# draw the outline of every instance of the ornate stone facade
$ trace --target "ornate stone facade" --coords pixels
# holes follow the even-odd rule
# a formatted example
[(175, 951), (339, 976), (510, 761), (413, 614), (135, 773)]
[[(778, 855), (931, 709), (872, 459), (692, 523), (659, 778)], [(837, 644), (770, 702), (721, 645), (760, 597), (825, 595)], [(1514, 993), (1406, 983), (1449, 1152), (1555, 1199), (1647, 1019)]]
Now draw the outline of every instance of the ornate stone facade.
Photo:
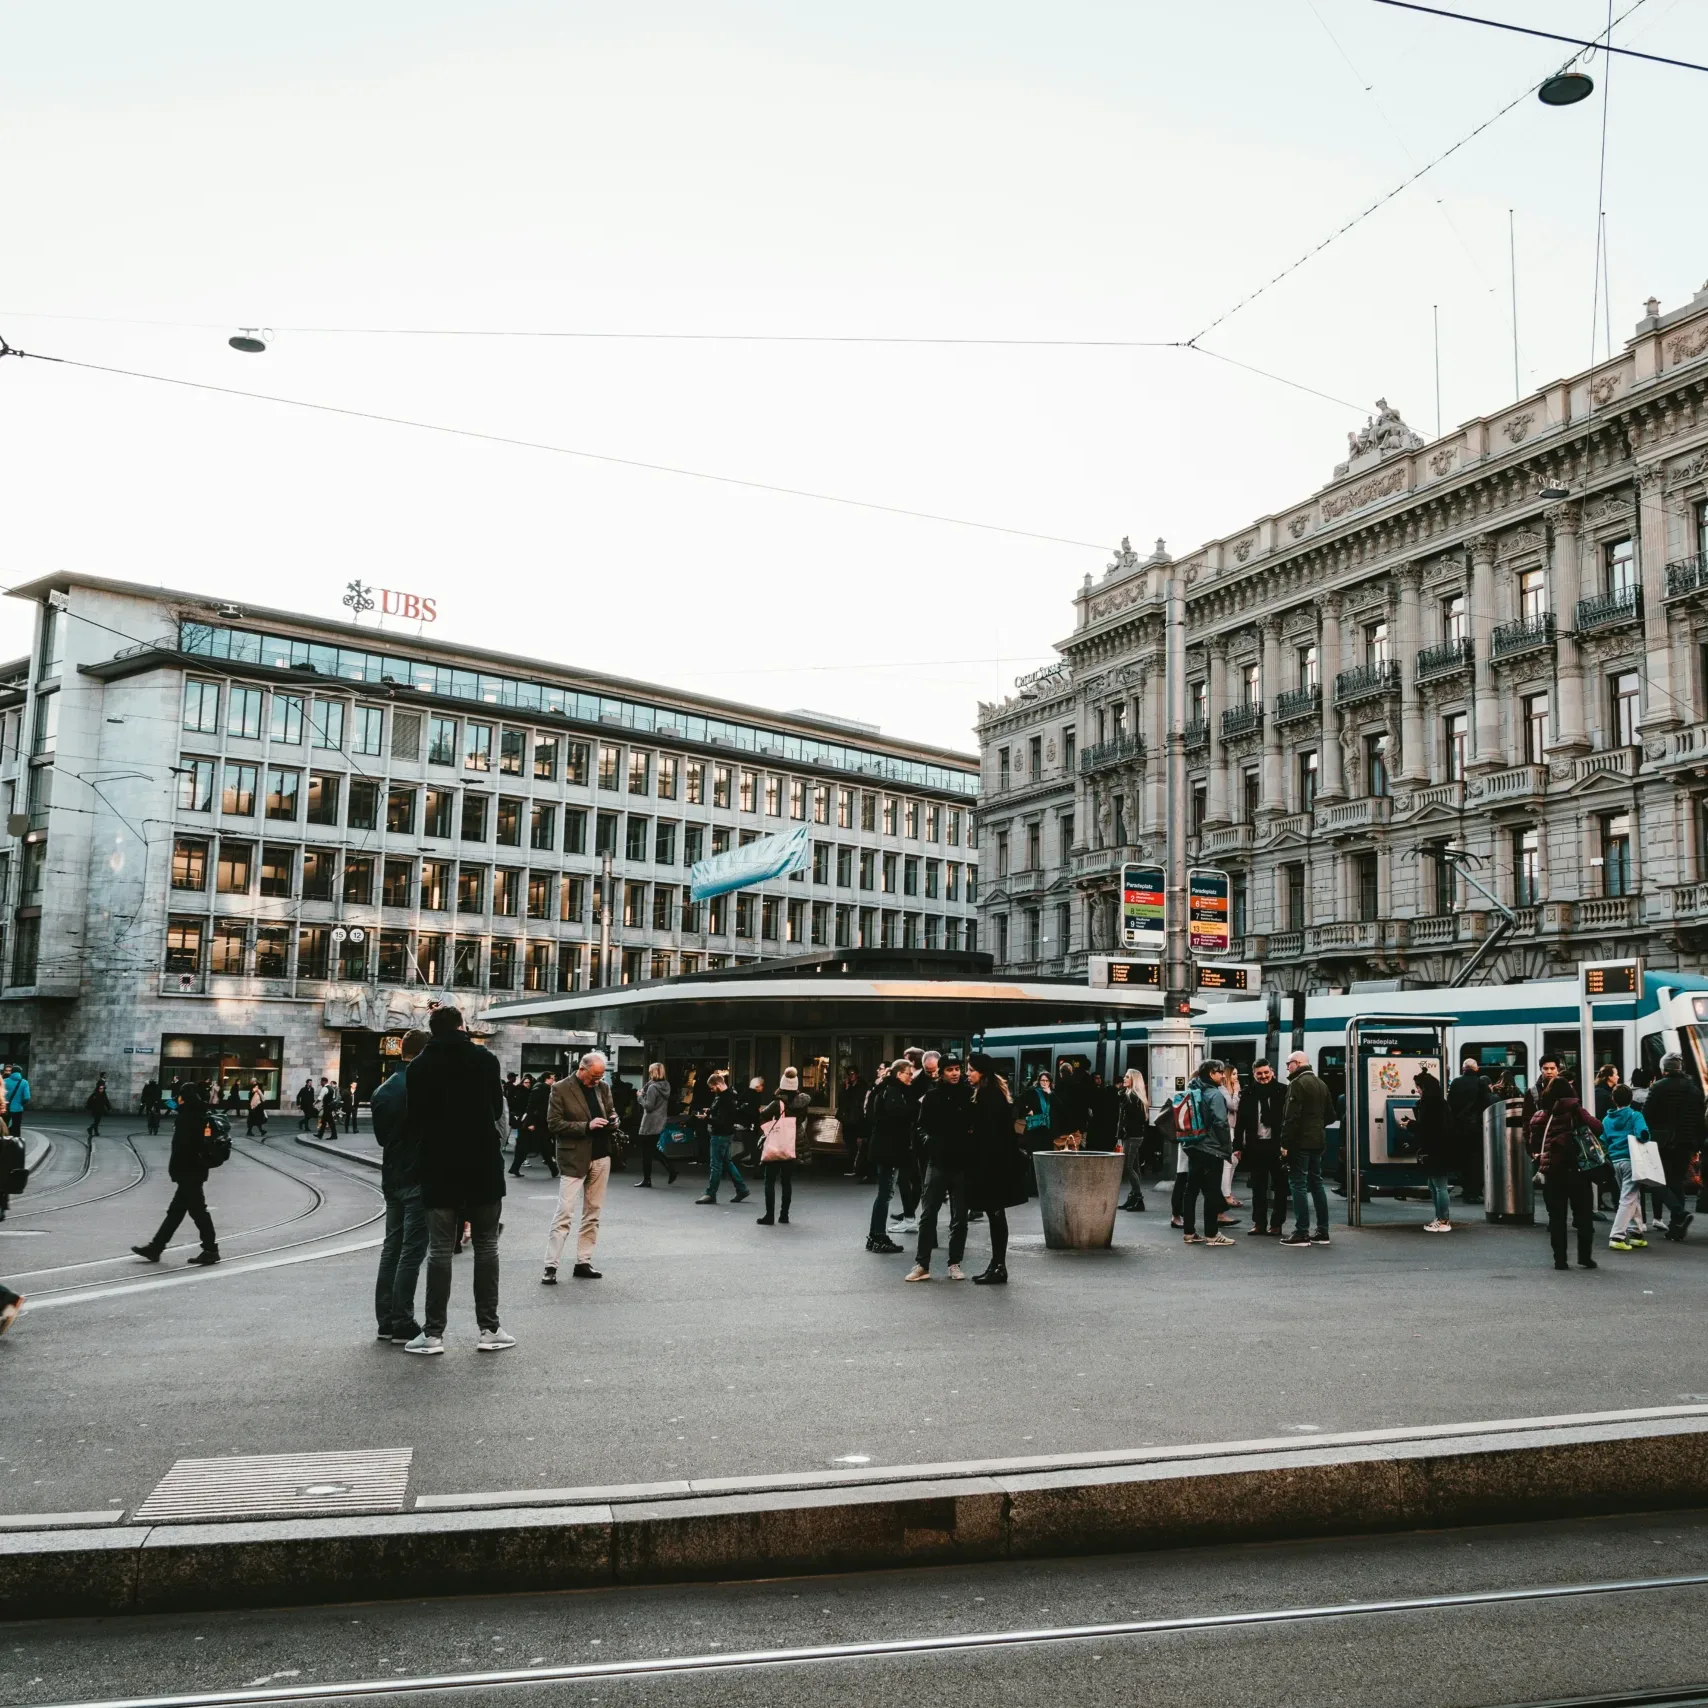
[[(1324, 490), (1194, 551), (1181, 565), (1188, 594), (1187, 730), (1193, 861), (1227, 868), (1234, 880), (1236, 955), (1264, 963), (1266, 984), (1291, 992), (1379, 979), (1449, 980), (1498, 919), (1463, 869), (1517, 913), (1517, 928), (1481, 975), (1494, 982), (1537, 976), (1591, 958), (1638, 952), (1656, 966), (1708, 963), (1708, 286), (1670, 315), (1652, 303), (1621, 355), (1425, 445), (1383, 400)], [(984, 943), (1014, 970), (1081, 973), (1088, 954), (1114, 947), (1119, 865), (1163, 856), (1165, 712), (1161, 607), (1171, 559), (1162, 546), (1142, 563), (1125, 543), (1099, 581), (1085, 580), (1058, 670), (1002, 703), (981, 706)], [(1058, 754), (1037, 778), (1014, 769), (1013, 755), (1036, 750)]]

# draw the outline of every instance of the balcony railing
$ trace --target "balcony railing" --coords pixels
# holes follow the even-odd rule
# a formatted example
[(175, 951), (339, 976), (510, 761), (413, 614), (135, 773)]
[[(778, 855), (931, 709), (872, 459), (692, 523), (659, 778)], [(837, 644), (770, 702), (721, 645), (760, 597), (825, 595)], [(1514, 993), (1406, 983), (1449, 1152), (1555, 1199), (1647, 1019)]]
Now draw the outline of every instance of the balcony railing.
[(1547, 768), (1539, 764), (1525, 764), (1490, 774), (1478, 780), (1477, 792), (1484, 803), (1509, 802), (1541, 797), (1546, 792)]
[(1184, 746), (1189, 749), (1206, 746), (1209, 740), (1209, 726), (1207, 720), (1199, 719), (1187, 723), (1184, 730)]
[(1579, 632), (1609, 628), (1637, 621), (1642, 615), (1641, 589), (1631, 586), (1579, 600), (1576, 607), (1576, 626)]
[(1249, 851), (1253, 845), (1255, 832), (1254, 826), (1248, 823), (1240, 823), (1207, 830), (1202, 835), (1202, 851), (1206, 856), (1223, 855), (1234, 852)]
[(1666, 595), (1668, 599), (1680, 597), (1708, 589), (1708, 554), (1700, 554), (1668, 564), (1666, 568)]
[(1491, 658), (1498, 659), (1510, 658), (1552, 645), (1554, 638), (1554, 617), (1551, 611), (1533, 617), (1498, 626), (1492, 631)]
[(1472, 667), (1474, 656), (1473, 644), (1469, 637), (1459, 637), (1419, 651), (1416, 660), (1416, 675), (1418, 683), (1456, 675)]
[(1270, 960), (1296, 959), (1303, 954), (1305, 933), (1301, 930), (1270, 933), (1267, 942), (1267, 953)]
[(1413, 947), (1419, 948), (1437, 947), (1455, 942), (1458, 934), (1459, 918), (1457, 914), (1439, 914), (1415, 918), (1410, 921), (1410, 940)]
[(1134, 735), (1122, 735), (1082, 750), (1079, 756), (1079, 769), (1082, 775), (1088, 775), (1098, 771), (1142, 760), (1145, 754), (1145, 745), (1141, 737)]
[(1392, 799), (1386, 796), (1367, 796), (1317, 807), (1316, 811), (1318, 823), (1325, 831), (1340, 834), (1362, 830), (1390, 822)]
[(1260, 728), (1263, 720), (1263, 710), (1261, 704), (1252, 703), (1234, 706), (1223, 711), (1221, 718), (1221, 734), (1224, 741), (1248, 734)]
[(1279, 693), (1276, 700), (1275, 715), (1277, 723), (1288, 722), (1317, 715), (1320, 711), (1321, 695), (1320, 685), (1312, 685)]
[(1395, 691), (1401, 686), (1398, 666), (1394, 662), (1384, 660), (1340, 672), (1336, 678), (1336, 704), (1343, 705)]
[(1633, 894), (1628, 896), (1592, 898), (1578, 901), (1575, 908), (1575, 923), (1580, 930), (1626, 929), (1635, 926), (1636, 920), (1637, 899)]

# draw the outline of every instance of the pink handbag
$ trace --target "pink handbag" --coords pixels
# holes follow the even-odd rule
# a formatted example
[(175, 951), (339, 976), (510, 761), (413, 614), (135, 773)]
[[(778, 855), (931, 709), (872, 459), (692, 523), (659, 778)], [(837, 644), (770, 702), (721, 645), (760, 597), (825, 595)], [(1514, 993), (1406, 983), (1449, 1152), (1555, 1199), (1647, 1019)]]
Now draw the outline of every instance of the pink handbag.
[(796, 1123), (793, 1116), (784, 1114), (777, 1117), (763, 1129), (764, 1140), (760, 1159), (762, 1163), (796, 1161)]

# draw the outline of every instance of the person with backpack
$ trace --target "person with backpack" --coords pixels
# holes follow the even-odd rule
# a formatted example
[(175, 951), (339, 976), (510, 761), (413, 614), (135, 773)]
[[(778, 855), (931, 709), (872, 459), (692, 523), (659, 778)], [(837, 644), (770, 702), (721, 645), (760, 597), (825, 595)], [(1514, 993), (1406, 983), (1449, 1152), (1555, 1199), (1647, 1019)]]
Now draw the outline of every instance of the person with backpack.
[(1703, 1144), (1704, 1094), (1684, 1072), (1683, 1058), (1675, 1053), (1663, 1057), (1660, 1077), (1651, 1087), (1643, 1112), (1653, 1138), (1659, 1148), (1666, 1179), (1661, 1193), (1670, 1217), (1666, 1237), (1669, 1241), (1682, 1241), (1694, 1216), (1686, 1210), (1684, 1194), (1692, 1165)]
[(1567, 1270), (1567, 1210), (1577, 1233), (1578, 1265), (1589, 1270), (1598, 1267), (1593, 1255), (1594, 1175), (1606, 1162), (1606, 1153), (1600, 1141), (1601, 1124), (1582, 1107), (1570, 1082), (1561, 1075), (1549, 1082), (1530, 1125), (1529, 1149), (1541, 1172), (1555, 1270)]
[(1640, 1196), (1630, 1144), (1650, 1142), (1650, 1133), (1643, 1111), (1635, 1106), (1633, 1088), (1627, 1084), (1613, 1087), (1608, 1112), (1602, 1123), (1602, 1136), (1618, 1190), (1614, 1219), (1609, 1238), (1609, 1249), (1623, 1251), (1647, 1248), (1646, 1226), (1639, 1209)]
[(1425, 1225), (1425, 1231), (1438, 1234), (1453, 1231), (1450, 1217), (1449, 1172), (1453, 1164), (1455, 1132), (1450, 1110), (1439, 1079), (1424, 1068), (1413, 1076), (1418, 1098), (1412, 1116), (1412, 1130), (1417, 1146), (1417, 1161), (1426, 1176), (1433, 1196), (1434, 1219)]
[(7, 1128), (9, 1120), (3, 1085), (0, 1085), (0, 1222), (5, 1220), (12, 1190), (22, 1191), (28, 1180), (25, 1148), (21, 1138)]
[[(1225, 1204), (1222, 1190), (1223, 1166), (1232, 1156), (1227, 1104), (1221, 1085), (1226, 1065), (1212, 1058), (1205, 1060), (1175, 1105), (1175, 1135), (1188, 1156), (1187, 1181), (1183, 1204), (1184, 1243), (1227, 1247), (1235, 1243), (1221, 1231), (1218, 1221)], [(1202, 1199), (1203, 1235), (1194, 1233), (1195, 1206)]]
[(428, 1223), (422, 1194), (420, 1140), (408, 1127), (407, 1067), (429, 1043), (430, 1033), (419, 1029), (406, 1032), (400, 1046), (400, 1065), (376, 1087), (369, 1101), (374, 1133), (382, 1152), (381, 1183), (386, 1209), (385, 1231), (376, 1279), (375, 1306), (378, 1339), (404, 1346), (422, 1331), (415, 1314), (416, 1287), (428, 1247)]
[[(1310, 1069), (1308, 1056), (1300, 1049), (1287, 1058), (1287, 1096), (1282, 1119), (1281, 1154), (1289, 1172), (1293, 1201), (1295, 1227), (1280, 1244), (1291, 1248), (1330, 1244), (1327, 1197), (1323, 1182), (1322, 1164), (1326, 1145), (1326, 1128), (1335, 1114), (1333, 1098), (1326, 1083)], [(1310, 1234), (1311, 1208), (1315, 1207), (1316, 1233)]]
[(20, 1064), (13, 1062), (6, 1067), (3, 1079), (4, 1109), (9, 1130), (14, 1137), (22, 1138), (24, 1116), (30, 1105), (32, 1097), (31, 1086)]
[(180, 1088), (168, 1162), (168, 1175), (176, 1189), (165, 1216), (152, 1241), (131, 1247), (135, 1254), (152, 1263), (159, 1263), (165, 1248), (187, 1215), (203, 1241), (199, 1252), (188, 1260), (191, 1266), (210, 1267), (221, 1262), (216, 1230), (205, 1199), (205, 1185), (212, 1167), (218, 1166), (229, 1154), (229, 1140), (214, 1139), (207, 1091), (198, 1083), (187, 1082)]
[(95, 1087), (85, 1102), (85, 1110), (91, 1117), (87, 1132), (89, 1139), (99, 1135), (100, 1123), (103, 1116), (111, 1112), (111, 1103), (106, 1087), (106, 1076), (102, 1073), (98, 1077)]

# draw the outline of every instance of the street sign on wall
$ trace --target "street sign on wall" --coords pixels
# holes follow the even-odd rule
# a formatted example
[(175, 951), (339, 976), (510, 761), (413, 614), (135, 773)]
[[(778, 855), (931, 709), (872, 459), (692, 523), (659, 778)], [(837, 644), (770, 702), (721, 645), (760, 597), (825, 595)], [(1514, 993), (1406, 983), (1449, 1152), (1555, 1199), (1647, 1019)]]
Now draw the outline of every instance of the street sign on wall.
[(1165, 940), (1164, 877), (1162, 868), (1125, 863), (1122, 868), (1121, 942), (1123, 950), (1162, 954)]
[(1225, 871), (1196, 867), (1190, 872), (1188, 886), (1189, 947), (1192, 952), (1214, 956), (1228, 954), (1231, 946), (1230, 900), (1230, 879)]

